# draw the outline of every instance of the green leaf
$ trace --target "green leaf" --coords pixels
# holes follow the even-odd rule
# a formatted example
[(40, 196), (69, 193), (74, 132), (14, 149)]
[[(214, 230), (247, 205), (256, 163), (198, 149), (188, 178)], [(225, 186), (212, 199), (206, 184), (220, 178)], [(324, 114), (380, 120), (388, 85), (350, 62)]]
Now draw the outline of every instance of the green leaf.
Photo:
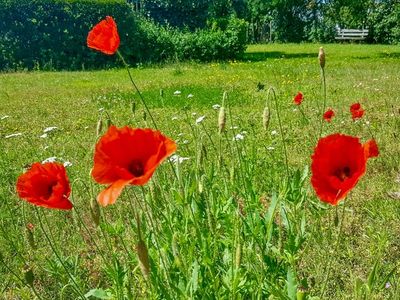
[(102, 289), (91, 289), (87, 294), (86, 292), (85, 297), (90, 298), (88, 297), (93, 297), (99, 299), (110, 299), (112, 298), (112, 294), (108, 291), (106, 291)]
[(291, 300), (296, 300), (297, 294), (297, 285), (295, 273), (291, 267), (289, 267), (287, 274), (287, 291), (288, 295)]

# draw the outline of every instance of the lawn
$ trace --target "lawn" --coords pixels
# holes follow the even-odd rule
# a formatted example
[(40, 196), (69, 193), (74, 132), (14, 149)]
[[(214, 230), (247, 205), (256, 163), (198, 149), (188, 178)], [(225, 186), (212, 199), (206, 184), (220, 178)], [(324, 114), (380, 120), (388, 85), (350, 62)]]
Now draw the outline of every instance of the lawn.
[[(331, 123), (322, 122), (323, 92), (317, 55), (320, 44), (272, 44), (249, 46), (242, 60), (204, 64), (179, 62), (165, 65), (136, 66), (131, 72), (149, 107), (159, 129), (178, 143), (177, 155), (189, 158), (181, 163), (162, 163), (148, 185), (127, 187), (115, 204), (101, 209), (100, 226), (94, 223), (91, 214), (93, 200), (104, 187), (94, 182), (90, 176), (99, 117), (103, 120), (103, 134), (109, 117), (116, 126), (155, 127), (132, 87), (125, 69), (72, 72), (21, 72), (0, 74), (0, 293), (4, 299), (32, 299), (35, 295), (43, 299), (76, 299), (92, 290), (87, 296), (108, 299), (198, 298), (209, 299), (297, 299), (318, 299), (398, 299), (400, 292), (400, 97), (398, 91), (400, 80), (400, 54), (398, 46), (350, 44), (324, 44), (326, 56), (327, 107), (332, 107), (336, 114)], [(380, 156), (368, 161), (366, 174), (345, 200), (333, 207), (319, 201), (310, 183), (311, 156), (319, 137), (337, 132), (357, 136), (364, 142), (373, 137), (379, 146)], [(34, 208), (16, 196), (15, 182), (26, 166), (50, 157), (73, 164), (66, 169), (72, 186), (71, 200), (75, 208), (69, 212)], [(135, 249), (139, 234), (136, 216), (141, 219), (140, 230), (150, 256), (150, 276), (142, 275)], [(227, 109), (226, 131), (218, 134), (218, 111), (213, 105), (221, 104), (224, 90), (228, 95), (225, 105)], [(270, 85), (274, 88), (278, 99), (268, 98), (271, 115), (268, 129), (263, 128), (262, 115)], [(359, 101), (365, 110), (365, 116), (356, 122), (351, 119), (349, 105)], [(305, 95), (301, 106), (294, 106), (293, 98), (299, 90)], [(52, 252), (39, 219), (56, 249)], [(58, 127), (44, 135), (45, 127)], [(30, 222), (34, 229), (25, 229)], [(309, 298), (299, 298), (303, 292)]]

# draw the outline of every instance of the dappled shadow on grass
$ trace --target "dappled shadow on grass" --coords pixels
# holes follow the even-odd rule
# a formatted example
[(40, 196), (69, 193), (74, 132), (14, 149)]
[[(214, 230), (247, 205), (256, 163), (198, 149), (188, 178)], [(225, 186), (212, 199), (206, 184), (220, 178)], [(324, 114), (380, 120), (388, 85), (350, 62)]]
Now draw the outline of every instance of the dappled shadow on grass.
[(290, 53), (279, 51), (269, 51), (267, 52), (248, 52), (244, 54), (242, 60), (247, 61), (255, 62), (264, 61), (270, 59), (286, 59), (307, 58), (314, 58), (318, 55), (315, 53)]
[(378, 57), (383, 58), (392, 58), (399, 59), (400, 57), (400, 52), (382, 52), (378, 54)]

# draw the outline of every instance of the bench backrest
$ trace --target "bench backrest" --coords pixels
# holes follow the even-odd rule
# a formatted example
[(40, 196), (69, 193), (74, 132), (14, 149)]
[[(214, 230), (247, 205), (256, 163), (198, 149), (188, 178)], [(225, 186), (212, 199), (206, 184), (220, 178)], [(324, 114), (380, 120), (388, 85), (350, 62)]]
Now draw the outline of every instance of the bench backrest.
[(338, 29), (337, 32), (335, 39), (339, 39), (356, 40), (363, 40), (368, 36), (369, 30), (367, 29)]

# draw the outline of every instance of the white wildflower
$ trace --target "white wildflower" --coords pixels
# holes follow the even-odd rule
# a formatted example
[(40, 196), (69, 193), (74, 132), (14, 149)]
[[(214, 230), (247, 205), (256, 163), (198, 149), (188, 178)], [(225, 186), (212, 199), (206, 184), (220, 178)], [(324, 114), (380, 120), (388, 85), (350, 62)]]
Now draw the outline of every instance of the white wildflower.
[(171, 163), (176, 163), (181, 164), (182, 162), (191, 159), (188, 157), (182, 157), (178, 155), (174, 154), (176, 155), (172, 155), (169, 159), (169, 161), (173, 162)]
[(54, 157), (50, 157), (42, 161), (42, 164), (47, 163), (52, 163), (56, 161), (57, 159), (57, 157), (53, 156)]
[(275, 149), (274, 147), (270, 146), (266, 148), (268, 149), (267, 150), (271, 151)]
[(5, 136), (6, 139), (20, 136), (23, 134), (21, 133), (15, 133), (13, 134), (12, 134)]
[(231, 126), (230, 129), (238, 129), (238, 126)]
[(174, 92), (175, 97), (176, 96), (177, 96), (181, 95), (181, 91), (177, 90)]
[(192, 116), (196, 116), (197, 114), (198, 113), (194, 112), (193, 111)]
[(173, 121), (178, 120), (178, 117), (174, 116), (174, 118), (173, 116), (171, 120)]
[(190, 94), (186, 97), (189, 98), (193, 98), (195, 96), (192, 94)]
[(5, 115), (1, 117), (0, 120), (4, 120), (8, 118), (10, 118), (10, 116), (9, 115)]
[(242, 140), (244, 139), (244, 135), (243, 135), (239, 133), (240, 134), (237, 134), (233, 139), (234, 141), (237, 140), (235, 141)]
[(205, 115), (201, 116), (200, 117), (196, 119), (196, 124), (199, 124), (204, 121), (205, 117)]
[(274, 131), (271, 131), (271, 135), (278, 135), (278, 132), (276, 130), (272, 130)]
[(49, 136), (47, 135), (49, 134), (45, 133), (41, 135), (40, 138), (46, 138)]
[(221, 109), (219, 108), (222, 107), (218, 104), (214, 104), (213, 106), (212, 104), (212, 108), (215, 110)]
[(48, 127), (43, 130), (44, 133), (47, 133), (55, 130), (59, 128), (58, 127), (52, 126), (53, 127)]
[(69, 167), (73, 165), (71, 162), (67, 161), (66, 161), (63, 163), (64, 167)]

